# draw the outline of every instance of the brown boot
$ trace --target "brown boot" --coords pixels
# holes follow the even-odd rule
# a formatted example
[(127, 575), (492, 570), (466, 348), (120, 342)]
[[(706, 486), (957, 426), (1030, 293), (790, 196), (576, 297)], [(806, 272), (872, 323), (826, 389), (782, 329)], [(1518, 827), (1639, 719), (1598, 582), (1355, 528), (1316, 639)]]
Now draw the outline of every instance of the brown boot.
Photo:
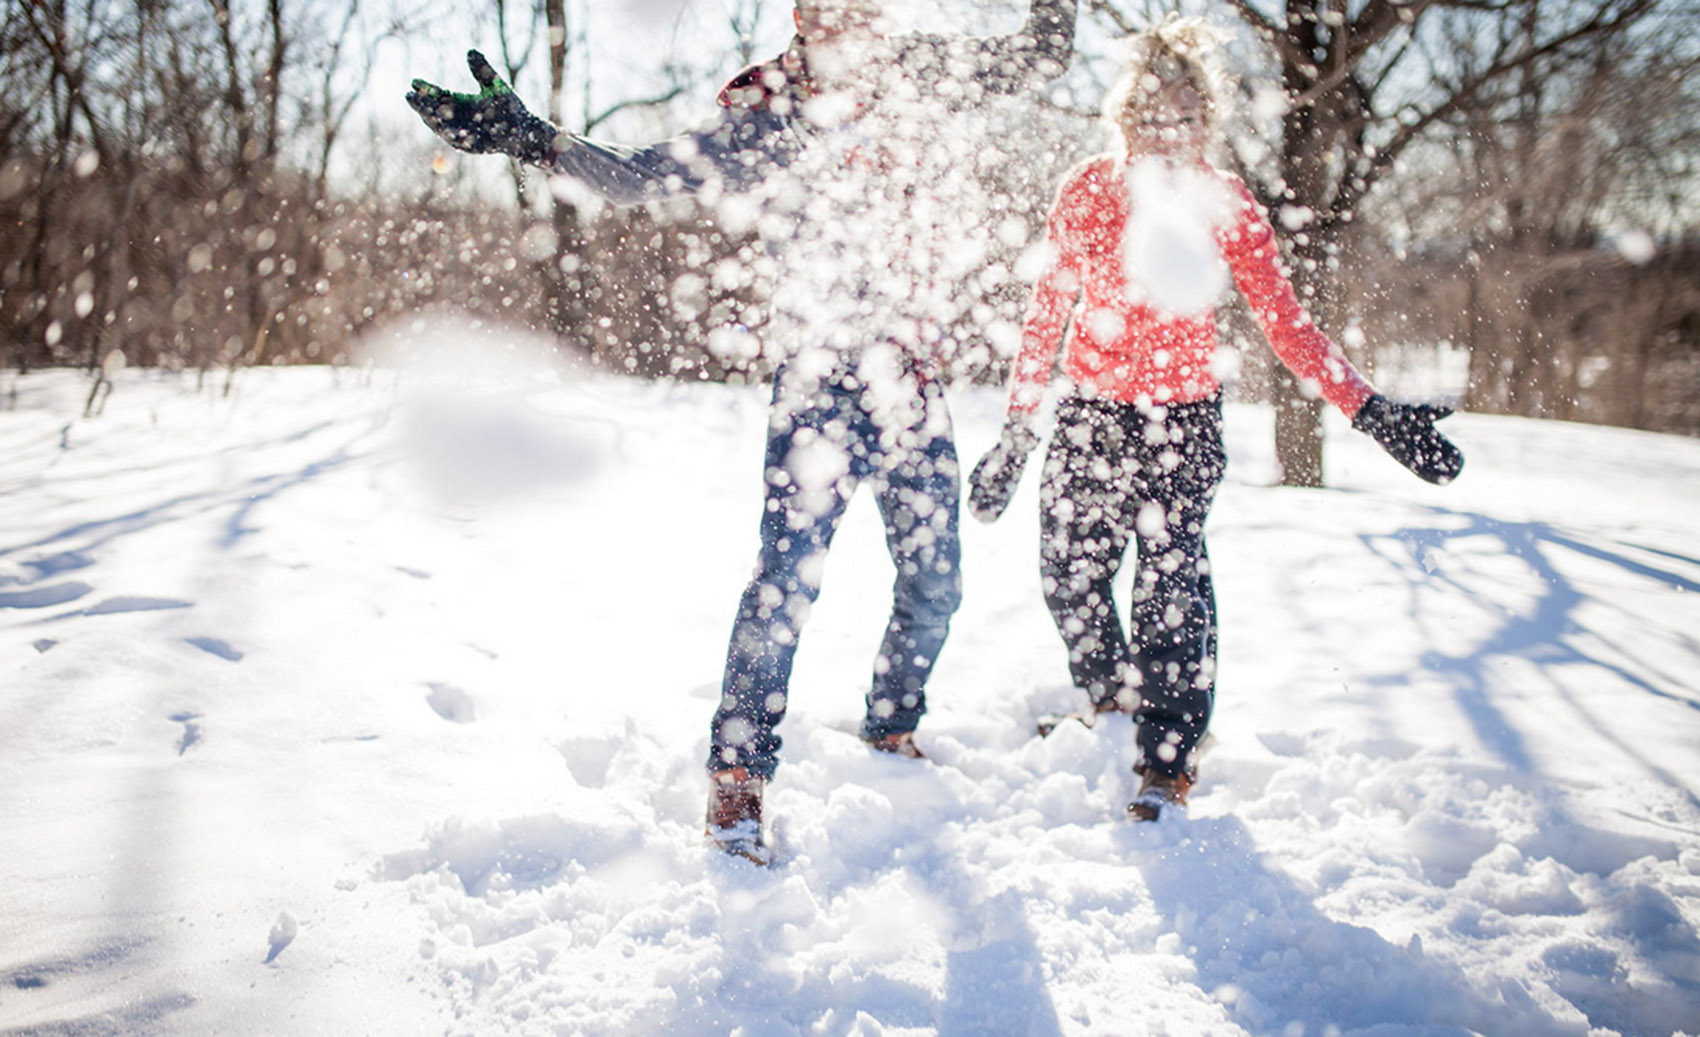
[(1110, 713), (1132, 714), (1141, 701), (1137, 692), (1125, 686), (1120, 686), (1116, 691), (1092, 702), (1092, 713), (1100, 715)]
[(1185, 807), (1190, 789), (1195, 782), (1195, 775), (1184, 773), (1177, 775), (1164, 775), (1150, 769), (1136, 768), (1142, 779), (1138, 793), (1127, 807), (1128, 816), (1135, 821), (1156, 821), (1166, 807)]
[(914, 742), (912, 732), (898, 732), (875, 738), (863, 738), (867, 745), (878, 751), (913, 759), (926, 759), (925, 755)]
[(764, 867), (773, 861), (772, 851), (765, 838), (762, 819), (762, 806), (765, 781), (761, 778), (750, 774), (746, 768), (738, 767), (711, 773), (705, 833), (710, 841), (724, 852), (742, 857)]

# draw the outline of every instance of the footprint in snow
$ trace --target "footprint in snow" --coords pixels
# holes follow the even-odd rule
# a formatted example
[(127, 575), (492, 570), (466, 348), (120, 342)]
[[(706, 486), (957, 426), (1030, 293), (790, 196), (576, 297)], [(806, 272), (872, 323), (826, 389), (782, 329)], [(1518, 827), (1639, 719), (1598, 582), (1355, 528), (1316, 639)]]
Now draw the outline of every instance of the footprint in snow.
[(426, 701), (440, 717), (451, 722), (465, 724), (475, 721), (475, 710), (473, 702), (467, 692), (453, 685), (439, 682), (431, 682), (426, 685), (430, 690)]
[(47, 587), (32, 588), (28, 590), (0, 592), (0, 609), (9, 608), (27, 609), (36, 608), (45, 608), (68, 603), (84, 596), (94, 589), (91, 585), (76, 580)]
[(297, 936), (298, 926), (296, 920), (285, 910), (279, 914), (268, 934), (269, 950), (264, 962), (270, 965)]
[[(20, 990), (38, 990), (54, 986), (62, 980), (86, 976), (127, 964), (141, 950), (151, 943), (151, 937), (125, 937), (113, 940), (80, 953), (57, 958), (32, 961), (0, 971), (0, 984)], [(64, 1032), (94, 1032), (80, 1030)]]
[(193, 606), (193, 602), (177, 599), (141, 596), (121, 596), (107, 599), (85, 609), (69, 615), (93, 616), (146, 611), (155, 611), (188, 608)]
[(198, 722), (201, 718), (200, 714), (188, 711), (183, 711), (171, 715), (168, 719), (174, 722), (182, 724), (184, 729), (177, 746), (178, 756), (184, 755), (188, 749), (198, 744), (202, 736), (202, 729)]
[(1269, 732), (1256, 735), (1260, 742), (1273, 754), (1285, 757), (1300, 757), (1306, 753), (1306, 742), (1302, 736), (1284, 732)]
[(185, 638), (185, 642), (208, 653), (231, 662), (236, 662), (244, 658), (245, 653), (219, 638), (197, 636)]
[(39, 579), (65, 572), (88, 567), (94, 564), (94, 558), (80, 552), (71, 551), (21, 563), (26, 567), (36, 570)]
[(575, 782), (582, 787), (590, 789), (601, 788), (607, 783), (613, 762), (625, 742), (622, 738), (603, 735), (568, 737), (556, 746)]

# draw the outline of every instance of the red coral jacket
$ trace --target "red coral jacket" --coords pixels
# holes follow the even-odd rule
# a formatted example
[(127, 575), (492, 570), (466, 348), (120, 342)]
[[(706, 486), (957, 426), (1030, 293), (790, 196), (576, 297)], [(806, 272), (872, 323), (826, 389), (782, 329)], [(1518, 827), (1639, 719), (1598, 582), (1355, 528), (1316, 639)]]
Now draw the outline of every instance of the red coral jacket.
[[(1218, 336), (1208, 295), (1188, 313), (1168, 312), (1175, 296), (1149, 290), (1142, 281), (1197, 280), (1196, 258), (1170, 257), (1160, 231), (1154, 238), (1142, 222), (1129, 227), (1134, 195), (1131, 178), (1144, 174), (1116, 156), (1104, 155), (1086, 161), (1067, 175), (1047, 222), (1047, 238), (1057, 254), (1032, 291), (1008, 403), (1013, 413), (1030, 412), (1039, 406), (1070, 316), (1075, 320), (1064, 364), (1067, 374), (1092, 395), (1130, 402), (1189, 402), (1208, 398), (1221, 386), (1214, 365)], [(1212, 195), (1216, 198), (1172, 198), (1183, 209), (1189, 204), (1203, 214), (1202, 230), (1194, 235), (1228, 270), (1283, 364), (1350, 417), (1376, 391), (1305, 313), (1280, 262), (1272, 228), (1262, 210), (1239, 178), (1207, 166), (1182, 171), (1194, 181), (1187, 195)], [(1179, 258), (1178, 269), (1160, 269), (1169, 258)], [(1167, 198), (1156, 195), (1162, 209), (1172, 208)]]

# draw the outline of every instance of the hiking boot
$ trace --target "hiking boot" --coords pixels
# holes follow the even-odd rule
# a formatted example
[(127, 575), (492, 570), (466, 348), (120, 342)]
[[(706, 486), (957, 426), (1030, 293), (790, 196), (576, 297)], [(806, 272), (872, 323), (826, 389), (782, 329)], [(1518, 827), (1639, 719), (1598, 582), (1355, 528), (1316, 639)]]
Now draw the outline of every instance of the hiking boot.
[(1139, 701), (1138, 696), (1128, 696), (1124, 694), (1115, 694), (1092, 702), (1092, 713), (1097, 714), (1118, 713), (1131, 714)]
[(877, 737), (864, 737), (863, 741), (872, 748), (878, 751), (912, 759), (926, 759), (925, 755), (914, 742), (913, 732), (897, 732)]
[(708, 839), (722, 851), (765, 866), (773, 861), (772, 851), (765, 839), (762, 820), (762, 804), (765, 781), (761, 778), (750, 774), (746, 768), (738, 767), (711, 773), (705, 833)]
[(1136, 768), (1136, 772), (1141, 774), (1142, 780), (1137, 794), (1127, 807), (1128, 816), (1135, 821), (1156, 821), (1166, 807), (1184, 807), (1196, 776), (1190, 774), (1164, 775), (1153, 770)]

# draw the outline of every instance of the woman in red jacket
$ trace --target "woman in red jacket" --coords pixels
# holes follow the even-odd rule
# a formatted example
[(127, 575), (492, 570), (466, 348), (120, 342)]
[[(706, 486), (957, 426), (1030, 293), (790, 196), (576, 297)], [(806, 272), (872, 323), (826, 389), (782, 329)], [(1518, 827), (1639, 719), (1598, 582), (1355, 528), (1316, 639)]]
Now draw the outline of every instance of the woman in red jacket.
[[(1417, 474), (1440, 484), (1458, 475), (1463, 456), (1432, 426), (1446, 408), (1394, 403), (1379, 395), (1302, 309), (1283, 267), (1270, 223), (1243, 183), (1206, 159), (1229, 90), (1215, 58), (1215, 33), (1201, 21), (1177, 18), (1133, 38), (1131, 67), (1105, 104), (1105, 118), (1124, 146), (1081, 163), (1066, 176), (1048, 220), (1046, 237), (1055, 257), (1033, 288), (1002, 435), (971, 476), (970, 510), (985, 522), (1002, 514), (1037, 437), (1032, 421), (1068, 333), (1062, 364), (1071, 387), (1058, 405), (1057, 424), (1043, 467), (1041, 564), (1046, 601), (1069, 652), (1070, 674), (1098, 712), (1132, 712), (1137, 723), (1139, 794), (1128, 808), (1131, 817), (1153, 821), (1165, 806), (1183, 804), (1196, 775), (1195, 752), (1209, 722), (1214, 694), (1217, 622), (1203, 527), (1224, 467), (1214, 306), (1232, 278), (1282, 362)], [(1110, 585), (1129, 548), (1136, 545), (1138, 566), (1129, 626), (1123, 629)]]

